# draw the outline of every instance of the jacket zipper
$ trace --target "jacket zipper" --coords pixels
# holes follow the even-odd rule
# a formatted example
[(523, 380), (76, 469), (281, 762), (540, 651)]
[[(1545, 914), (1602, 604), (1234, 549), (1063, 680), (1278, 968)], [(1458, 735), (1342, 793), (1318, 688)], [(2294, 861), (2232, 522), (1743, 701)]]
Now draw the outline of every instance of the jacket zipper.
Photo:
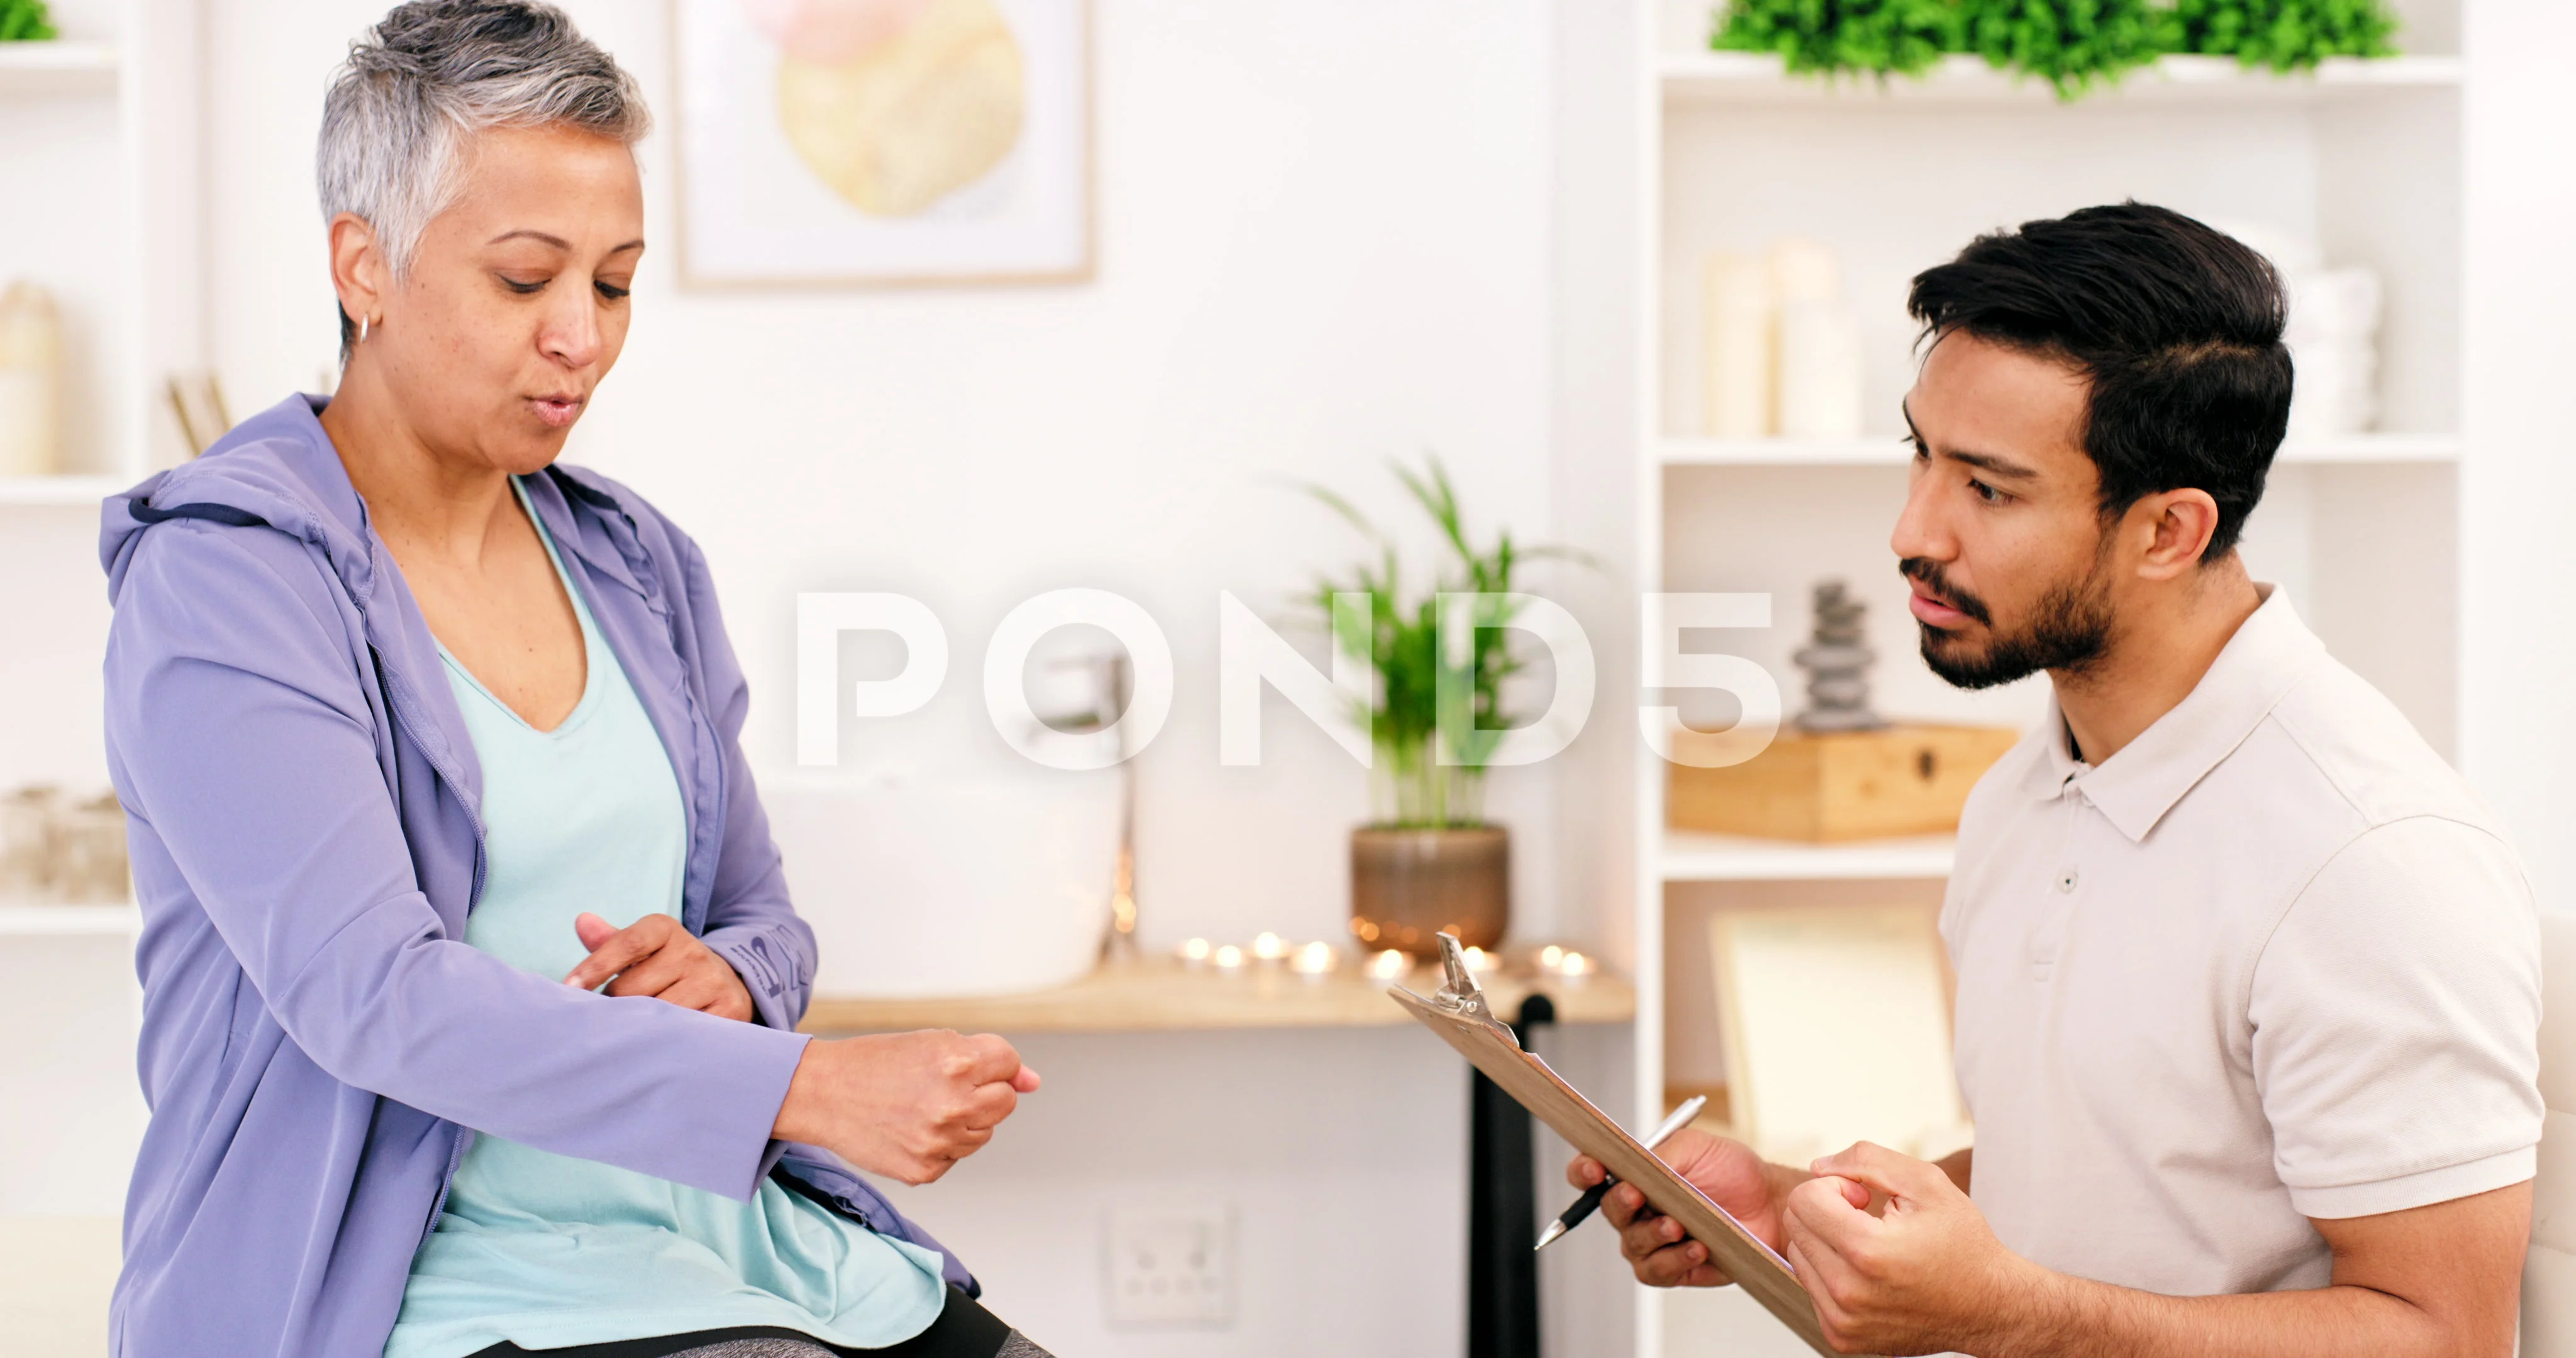
[[(381, 652), (370, 642), (368, 648), (396, 725), (427, 758), (434, 773), (460, 792), (464, 785), (460, 772), (434, 754), (430, 743), (420, 738), (421, 721), (383, 664)], [(437, 1196), (422, 1229), (421, 1244), (434, 1233), (462, 1161), (474, 1138), (474, 1131), (459, 1124)], [(479, 901), (486, 874), (486, 830), (476, 806), (460, 795), (459, 800), (474, 830), (475, 848), (473, 875), (467, 906), (468, 918)]]

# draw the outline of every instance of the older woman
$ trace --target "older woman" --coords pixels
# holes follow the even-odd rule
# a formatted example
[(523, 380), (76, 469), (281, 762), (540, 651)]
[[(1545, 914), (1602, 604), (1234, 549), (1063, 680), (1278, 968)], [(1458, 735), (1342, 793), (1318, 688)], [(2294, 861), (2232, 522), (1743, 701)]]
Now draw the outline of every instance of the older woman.
[(1000, 1038), (925, 1033), (821, 1042), (794, 1033), (814, 970), (812, 934), (794, 913), (737, 738), (748, 699), (699, 549), (638, 495), (554, 459), (621, 349), (646, 232), (632, 147), (648, 121), (632, 79), (544, 4), (429, 0), (396, 8), (353, 53), (327, 100), (318, 169), (347, 364), (336, 398), (293, 398), (242, 425), (204, 458), (106, 501), (102, 548), (116, 607), (106, 671), (109, 744), (144, 910), (142, 1075), (154, 1111), (130, 1192), (113, 1328), (121, 1354), (816, 1355), (859, 1350), (980, 1358), (1038, 1352), (970, 1300), (972, 1279), (844, 1164), (923, 1183), (980, 1146), (1038, 1080)]

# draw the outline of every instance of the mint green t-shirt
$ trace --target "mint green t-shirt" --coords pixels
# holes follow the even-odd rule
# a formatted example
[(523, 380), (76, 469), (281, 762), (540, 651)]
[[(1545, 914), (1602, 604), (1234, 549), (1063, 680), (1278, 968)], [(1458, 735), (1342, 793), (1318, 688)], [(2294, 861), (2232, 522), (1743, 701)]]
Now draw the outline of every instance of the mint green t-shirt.
[[(925, 1331), (946, 1302), (937, 1253), (879, 1235), (765, 1179), (748, 1204), (615, 1166), (553, 1154), (481, 1133), (457, 1168), (438, 1225), (416, 1254), (386, 1358), (460, 1358), (506, 1340), (534, 1350), (752, 1325), (782, 1327), (855, 1348), (888, 1347)], [(545, 544), (577, 612), (587, 660), (587, 685), (573, 712), (553, 731), (535, 731), (441, 649), (447, 673), (484, 774), (485, 888), (467, 923), (466, 942), (521, 968), (558, 981), (586, 956), (572, 921), (587, 910), (622, 928), (649, 913), (680, 915), (687, 828), (678, 783), (656, 732), (548, 538)]]

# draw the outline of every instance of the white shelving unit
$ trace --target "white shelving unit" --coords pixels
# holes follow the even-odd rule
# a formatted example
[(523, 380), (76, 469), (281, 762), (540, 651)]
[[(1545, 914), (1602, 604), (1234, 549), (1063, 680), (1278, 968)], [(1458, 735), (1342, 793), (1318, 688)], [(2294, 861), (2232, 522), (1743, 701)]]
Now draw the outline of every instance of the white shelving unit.
[[(205, 9), (197, 0), (49, 0), (62, 40), (0, 44), (0, 284), (27, 277), (53, 294), (64, 327), (64, 475), (0, 479), (0, 654), (16, 713), (0, 730), (0, 792), (34, 781), (58, 784), (82, 796), (106, 788), (98, 677), (108, 614), (96, 553), (95, 515), (102, 497), (187, 454), (163, 396), (170, 374), (201, 367), (200, 21)], [(0, 1022), (20, 1038), (0, 1058), (0, 1100), (13, 1108), (10, 1163), (0, 1166), (0, 1215), (113, 1214), (144, 1120), (133, 1069), (138, 1001), (132, 955), (140, 917), (134, 906), (0, 904)]]
[(1832, 845), (1817, 845), (1667, 829), (1655, 868), (1662, 883), (1903, 880), (1947, 877), (1954, 859), (1955, 843), (1951, 836), (1912, 837)]
[(13, 208), (0, 216), (0, 282), (25, 277), (53, 292), (65, 330), (65, 475), (0, 479), (0, 509), (78, 507), (186, 454), (162, 396), (169, 374), (198, 364), (198, 233), (195, 34), (199, 8), (187, 0), (58, 0), (51, 7), (63, 39), (0, 44), (0, 187)]
[(132, 937), (140, 931), (140, 907), (125, 905), (0, 904), (0, 938), (29, 937), (103, 936)]
[[(2461, 56), (2462, 9), (2486, 0), (2399, 0), (2407, 55), (2282, 77), (2207, 58), (2169, 58), (2075, 102), (1961, 57), (1918, 79), (1829, 83), (1785, 75), (1777, 58), (1706, 51), (1710, 5), (1694, 0), (1630, 0), (1619, 52), (1605, 42), (1560, 53), (1558, 155), (1569, 201), (1559, 212), (1560, 436), (1567, 451), (1559, 534), (1615, 564), (1628, 590), (1769, 592), (1774, 626), (1727, 634), (1716, 648), (1760, 662), (1797, 706), (1794, 651), (1808, 632), (1810, 587), (1844, 578), (1869, 602), (1877, 706), (1892, 717), (2030, 725), (2045, 705), (2041, 680), (1983, 693), (1953, 692), (1923, 669), (1888, 542), (1911, 463), (1898, 404), (1913, 375), (1915, 328), (1902, 309), (1908, 280), (1986, 231), (2123, 198), (2160, 203), (2227, 227), (2312, 237), (2329, 263), (2372, 266), (2384, 283), (2379, 426), (2370, 433), (2286, 445), (2244, 546), (2257, 578), (2278, 581), (2336, 654), (2382, 689), (2447, 753), (2459, 749), (2465, 670), (2462, 501), (2489, 447), (2469, 435), (2467, 137), (2477, 69)], [(1662, 1113), (1669, 1088), (1723, 1084), (1706, 952), (1694, 931), (1714, 908), (1858, 897), (1930, 905), (1954, 863), (1948, 837), (1815, 847), (1666, 829), (1665, 769), (1627, 724), (1568, 760), (1563, 816), (1572, 890), (1626, 903), (1599, 933), (1638, 978), (1632, 1115), (1644, 1126)], [(1700, 300), (1705, 259), (1715, 250), (1756, 251), (1787, 235), (1832, 247), (1863, 325), (1865, 434), (1849, 440), (1710, 439), (1700, 425)], [(1632, 1320), (1638, 1358), (1697, 1353), (1789, 1354), (1795, 1345), (1756, 1312), (1639, 1292)], [(1635, 600), (1603, 589), (1588, 605), (1606, 693), (1635, 682)]]
[[(1659, 440), (1654, 453), (1663, 466), (1823, 467), (1904, 465), (1911, 456), (1910, 447), (1894, 436), (1828, 440), (1674, 438)], [(2345, 437), (2287, 441), (2277, 455), (2276, 465), (2396, 465), (2456, 463), (2463, 445), (2457, 436), (2365, 433)]]
[[(1702, 50), (1665, 53), (1655, 64), (1664, 97), (1669, 102), (1717, 102), (1739, 104), (1804, 104), (1834, 100), (1894, 102), (2055, 102), (2055, 94), (2044, 80), (2013, 77), (1973, 55), (1951, 55), (1920, 76), (1827, 81), (1787, 77), (1782, 60), (1772, 55)], [(2378, 60), (2328, 59), (2311, 72), (2285, 76), (2244, 68), (2230, 58), (2171, 55), (2132, 73), (2117, 86), (2086, 97), (2128, 103), (2171, 101), (2202, 105), (2220, 102), (2278, 103), (2342, 99), (2393, 88), (2459, 86), (2464, 66), (2455, 55), (2412, 55)]]

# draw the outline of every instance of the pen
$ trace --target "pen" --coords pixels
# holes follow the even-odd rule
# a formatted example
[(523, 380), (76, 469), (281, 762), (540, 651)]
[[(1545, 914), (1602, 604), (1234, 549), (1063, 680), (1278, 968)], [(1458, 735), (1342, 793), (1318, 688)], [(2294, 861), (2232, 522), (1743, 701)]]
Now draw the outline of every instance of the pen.
[[(1533, 1249), (1542, 1249), (1589, 1217), (1599, 1206), (1608, 1191), (1618, 1180), (1606, 1175), (1603, 1181), (1585, 1192), (1541, 1233)], [(1675, 1109), (1642, 1144), (1651, 1151), (1694, 1119), (1707, 1102), (1705, 1096), (1694, 1096)]]

